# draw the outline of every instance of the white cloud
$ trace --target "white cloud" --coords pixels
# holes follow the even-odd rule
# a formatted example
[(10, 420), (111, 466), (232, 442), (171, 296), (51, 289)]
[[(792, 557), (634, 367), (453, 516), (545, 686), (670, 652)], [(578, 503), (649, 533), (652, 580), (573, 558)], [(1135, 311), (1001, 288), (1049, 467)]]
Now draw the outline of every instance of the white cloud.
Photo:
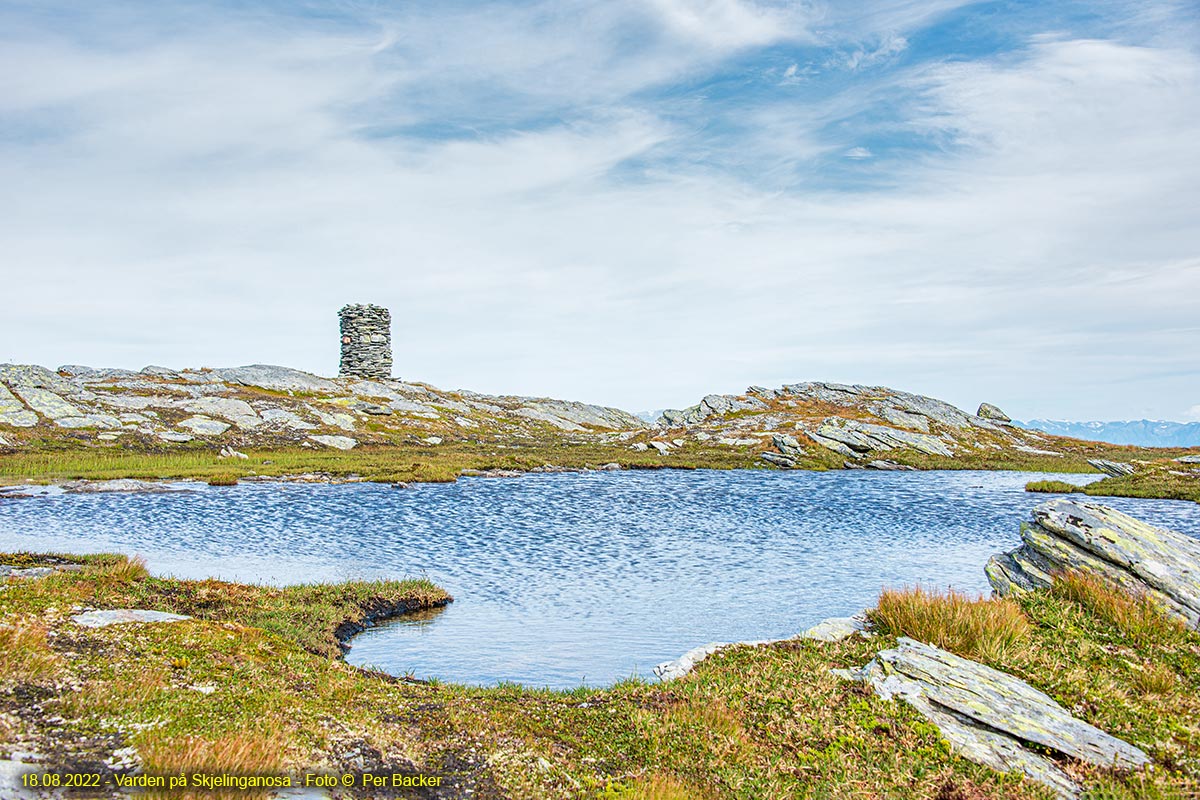
[(870, 159), (873, 155), (872, 152), (866, 147), (857, 146), (848, 150), (844, 153), (844, 157), (856, 160)]
[[(1187, 327), (1200, 289), (1199, 61), (1193, 51), (1088, 40), (1041, 40), (1023, 54), (968, 64), (936, 64), (814, 101), (783, 100), (749, 108), (728, 150), (741, 159), (731, 170), (708, 152), (712, 141), (635, 96), (737, 49), (803, 35), (805, 17), (733, 3), (663, 3), (653, 45), (622, 56), (621, 27), (645, 12), (589, 5), (516, 16), (487, 11), (450, 20), (418, 17), (385, 20), (388, 34), (305, 31), (253, 36), (233, 26), (123, 49), (89, 47), (63, 37), (0, 49), (0, 112), (53, 130), (0, 143), (0, 199), (6, 304), (0, 319), (0, 360), (174, 365), (272, 361), (328, 372), (336, 361), (336, 308), (347, 301), (381, 302), (393, 308), (399, 374), (450, 386), (574, 397), (638, 408), (687, 403), (710, 391), (809, 378), (889, 383), (971, 405), (987, 398), (1019, 416), (1166, 417), (1194, 396), (1197, 329)], [(906, 109), (908, 132), (944, 138), (946, 150), (895, 164), (876, 154), (870, 168), (892, 170), (888, 188), (839, 192), (784, 180), (813, 162), (871, 153), (854, 144), (859, 128), (841, 126), (883, 93), (901, 98), (914, 91), (921, 102)], [(474, 136), (445, 139), (376, 134), (378, 128), (486, 121), (493, 112), (501, 122)], [(919, 9), (890, 5), (889, 24)], [(506, 124), (517, 111), (537, 116), (536, 124)], [(652, 166), (625, 175), (631, 158)]]

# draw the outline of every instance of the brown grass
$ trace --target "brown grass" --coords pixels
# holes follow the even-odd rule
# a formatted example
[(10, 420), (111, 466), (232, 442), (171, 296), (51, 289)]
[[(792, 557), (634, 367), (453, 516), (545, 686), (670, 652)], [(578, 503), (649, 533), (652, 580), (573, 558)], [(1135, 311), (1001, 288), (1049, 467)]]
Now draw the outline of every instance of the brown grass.
[(876, 608), (868, 612), (868, 617), (876, 629), (891, 635), (902, 635), (952, 651), (968, 658), (999, 659), (1022, 642), (1030, 631), (1029, 621), (1017, 603), (1010, 599), (973, 598), (951, 590), (944, 594), (927, 591), (918, 586), (901, 590), (884, 590), (880, 595)]
[(1068, 571), (1058, 576), (1052, 589), (1056, 595), (1079, 603), (1097, 616), (1115, 626), (1128, 637), (1142, 645), (1159, 644), (1166, 645), (1181, 642), (1186, 634), (1186, 628), (1182, 621), (1168, 615), (1155, 599), (1146, 594), (1132, 595), (1096, 576), (1075, 571)]
[[(269, 734), (252, 731), (240, 731), (213, 739), (194, 736), (185, 736), (169, 738), (150, 738), (138, 743), (137, 748), (144, 772), (153, 775), (205, 774), (215, 776), (244, 776), (277, 775), (284, 771), (284, 754), (288, 740), (280, 733)], [(194, 791), (163, 793), (152, 793), (152, 797), (170, 797), (176, 800), (199, 798), (210, 800), (229, 798), (256, 798), (270, 796), (270, 790), (250, 788), (242, 790), (235, 787), (211, 789), (199, 787)]]
[(210, 476), (207, 481), (208, 485), (216, 487), (231, 486), (237, 485), (239, 480), (239, 475), (232, 473), (219, 473)]
[(669, 775), (657, 774), (640, 779), (626, 792), (621, 793), (622, 800), (706, 800), (710, 795)]
[(1177, 675), (1169, 666), (1161, 663), (1147, 663), (1134, 671), (1133, 684), (1143, 696), (1152, 695), (1164, 695), (1170, 693), (1178, 683)]
[(120, 583), (128, 583), (143, 580), (149, 576), (145, 560), (140, 556), (125, 556), (115, 560), (98, 562), (85, 567), (88, 573), (111, 582)]
[(0, 684), (8, 684), (45, 681), (57, 673), (61, 664), (59, 657), (51, 650), (47, 641), (47, 628), (39, 622), (32, 620), (17, 620), (16, 625), (0, 625)]

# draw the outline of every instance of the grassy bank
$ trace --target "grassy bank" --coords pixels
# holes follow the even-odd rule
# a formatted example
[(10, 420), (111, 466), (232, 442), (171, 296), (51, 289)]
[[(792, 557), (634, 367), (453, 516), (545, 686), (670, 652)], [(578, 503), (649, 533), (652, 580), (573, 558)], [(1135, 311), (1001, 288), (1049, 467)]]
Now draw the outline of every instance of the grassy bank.
[[(453, 481), (465, 471), (512, 470), (526, 471), (550, 465), (563, 468), (595, 468), (612, 462), (628, 469), (771, 469), (759, 456), (763, 446), (732, 447), (690, 440), (666, 455), (631, 450), (627, 443), (604, 443), (546, 439), (507, 445), (455, 442), (431, 447), (362, 445), (350, 451), (308, 448), (246, 450), (247, 459), (221, 458), (216, 451), (199, 448), (158, 452), (139, 452), (109, 448), (43, 448), (0, 455), (0, 483), (41, 482), (76, 479), (193, 479), (208, 482), (228, 483), (256, 475), (277, 477), (313, 474), (387, 482), (428, 482)], [(1066, 472), (1095, 472), (1087, 463), (1088, 457), (1131, 458), (1130, 448), (1096, 446), (1058, 457), (1019, 452), (964, 452), (952, 458), (929, 456), (911, 451), (887, 454), (896, 462), (923, 469), (967, 469)], [(800, 470), (842, 469), (846, 458), (815, 446), (797, 462)], [(1134, 455), (1162, 457), (1159, 451), (1135, 451)]]
[[(800, 640), (720, 651), (683, 679), (667, 684), (630, 680), (606, 689), (548, 692), (510, 686), (488, 689), (399, 681), (353, 668), (336, 658), (337, 627), (381, 607), (423, 607), (446, 600), (444, 593), (422, 581), (279, 588), (149, 578), (141, 566), (116, 557), (90, 557), (82, 569), (37, 580), (10, 580), (0, 596), (0, 740), (45, 753), (51, 766), (101, 770), (115, 751), (133, 746), (148, 773), (188, 770), (380, 772), (394, 770), (442, 775), (444, 793), (410, 796), (498, 798), (764, 798), (787, 797), (1047, 798), (1045, 791), (955, 757), (935, 729), (902, 704), (880, 700), (861, 686), (831, 677), (829, 668), (861, 666), (898, 634), (942, 636), (944, 645), (1018, 675), (1052, 694), (1077, 715), (1147, 749), (1158, 764), (1154, 772), (1128, 776), (1071, 766), (1071, 772), (1114, 797), (1167, 797), (1200, 781), (1200, 636), (1176, 630), (1161, 638), (1118, 614), (1085, 587), (1028, 595), (1004, 605), (899, 593), (881, 600), (877, 634), (834, 644)], [(140, 607), (190, 614), (196, 619), (180, 623), (83, 629), (67, 619), (79, 607)], [(1001, 631), (1004, 646), (985, 644)]]
[(1026, 485), (1026, 491), (1046, 493), (1076, 493), (1097, 497), (1111, 496), (1187, 500), (1200, 502), (1200, 468), (1193, 465), (1185, 466), (1171, 460), (1161, 461), (1139, 465), (1139, 471), (1132, 475), (1106, 478), (1081, 486), (1062, 481), (1034, 481)]
[(72, 479), (181, 479), (244, 478), (250, 476), (285, 476), (323, 474), (339, 478), (355, 477), (375, 481), (451, 482), (467, 470), (529, 470), (550, 465), (566, 468), (594, 468), (614, 462), (626, 468), (705, 468), (722, 469), (763, 467), (763, 463), (749, 448), (707, 447), (695, 442), (664, 457), (654, 452), (636, 452), (625, 446), (594, 443), (570, 443), (562, 441), (498, 447), (460, 443), (421, 447), (391, 446), (362, 446), (350, 451), (303, 448), (275, 450), (246, 450), (247, 459), (220, 458), (216, 451), (199, 450), (146, 453), (115, 450), (71, 449), (22, 452), (0, 456), (0, 481), (14, 482), (28, 480), (43, 482)]

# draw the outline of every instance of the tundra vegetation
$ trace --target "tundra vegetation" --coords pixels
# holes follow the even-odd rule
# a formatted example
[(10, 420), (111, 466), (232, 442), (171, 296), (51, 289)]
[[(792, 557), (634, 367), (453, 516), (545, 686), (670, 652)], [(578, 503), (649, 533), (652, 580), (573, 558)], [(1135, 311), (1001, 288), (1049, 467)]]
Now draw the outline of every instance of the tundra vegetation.
[(708, 395), (691, 408), (665, 412), (653, 423), (614, 408), (546, 398), (494, 396), (390, 379), (324, 378), (288, 368), (259, 365), (227, 369), (175, 370), (151, 367), (139, 372), (67, 366), (55, 371), (31, 365), (0, 365), (0, 483), (115, 478), (218, 480), (302, 476), (315, 480), (452, 481), (464, 473), (542, 469), (632, 468), (889, 469), (979, 469), (1094, 473), (1096, 459), (1133, 465), (1136, 474), (1089, 485), (1087, 492), (1200, 499), (1200, 465), (1170, 460), (1200, 454), (1200, 450), (1136, 448), (1058, 437), (1014, 427), (999, 409), (984, 403), (976, 416), (938, 400), (885, 387), (809, 382), (769, 389), (751, 386), (741, 395)]
[[(45, 754), (47, 768), (111, 771), (137, 762), (147, 771), (313, 772), (402, 771), (443, 775), (449, 796), (555, 798), (749, 798), (788, 797), (1049, 798), (1044, 788), (956, 757), (934, 727), (903, 703), (881, 700), (863, 686), (831, 676), (830, 669), (858, 667), (902, 635), (926, 639), (1026, 680), (1082, 719), (1145, 749), (1154, 767), (1125, 774), (1069, 762), (1064, 767), (1097, 798), (1191, 797), (1200, 779), (1200, 638), (1138, 600), (1080, 576), (1066, 576), (1051, 589), (994, 601), (911, 589), (883, 592), (865, 635), (831, 643), (800, 639), (720, 650), (683, 678), (664, 684), (633, 677), (608, 688), (552, 691), (514, 685), (485, 688), (411, 681), (351, 667), (339, 658), (338, 630), (372, 615), (427, 607), (450, 599), (426, 581), (326, 584), (280, 588), (150, 577), (140, 563), (118, 556), (51, 556), (2, 554), (2, 564), (58, 567), (48, 578), (10, 578), (0, 596), (0, 733), (12, 746)], [(71, 614), (90, 607), (151, 609), (190, 615), (184, 622), (83, 628), (70, 622)]]

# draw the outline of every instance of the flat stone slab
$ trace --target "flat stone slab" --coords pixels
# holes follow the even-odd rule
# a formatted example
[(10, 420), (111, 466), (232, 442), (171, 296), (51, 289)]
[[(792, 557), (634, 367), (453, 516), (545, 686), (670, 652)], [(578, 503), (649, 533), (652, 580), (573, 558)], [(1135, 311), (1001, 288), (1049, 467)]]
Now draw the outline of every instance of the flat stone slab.
[(1000, 771), (1017, 770), (1066, 797), (1075, 797), (1080, 789), (1052, 760), (1025, 747), (1031, 743), (1098, 766), (1131, 769), (1147, 765), (1151, 759), (1140, 749), (1072, 716), (1048, 695), (1013, 676), (929, 645), (901, 636), (896, 648), (878, 653), (875, 659), (858, 671), (838, 671), (841, 676), (868, 683), (883, 699), (902, 698), (938, 726), (944, 736), (962, 756)]
[(186, 620), (192, 618), (188, 616), (156, 611), (139, 609), (115, 609), (90, 611), (72, 616), (72, 620), (81, 627), (98, 628), (116, 624), (137, 623), (168, 623)]

